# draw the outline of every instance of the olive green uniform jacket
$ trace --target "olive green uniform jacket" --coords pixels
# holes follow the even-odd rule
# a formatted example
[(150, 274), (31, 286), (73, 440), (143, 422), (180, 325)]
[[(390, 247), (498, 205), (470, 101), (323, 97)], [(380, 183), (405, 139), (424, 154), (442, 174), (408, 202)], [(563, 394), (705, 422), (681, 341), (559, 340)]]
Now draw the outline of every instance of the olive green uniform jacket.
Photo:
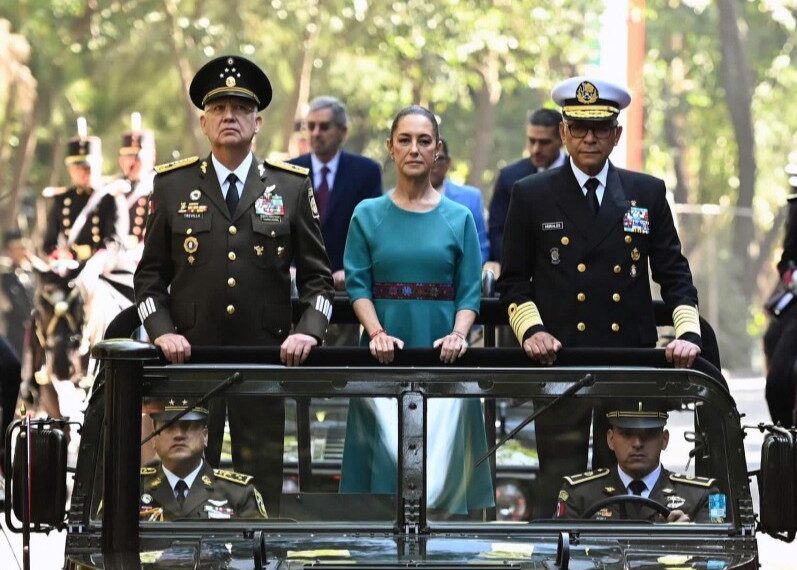
[(144, 251), (135, 275), (135, 292), (139, 315), (150, 337), (154, 339), (166, 333), (176, 332), (186, 337), (192, 345), (279, 345), (291, 331), (290, 266), (295, 264), (299, 297), (304, 310), (294, 332), (308, 334), (322, 340), (328, 325), (334, 291), (328, 260), (319, 228), (318, 215), (306, 169), (274, 162), (252, 162), (236, 212), (230, 216), (210, 157), (202, 160), (196, 157), (157, 167), (147, 222)]
[[(566, 477), (559, 495), (556, 518), (580, 519), (588, 508), (599, 501), (615, 496), (628, 494), (615, 466), (610, 470), (606, 468)], [(713, 478), (694, 477), (676, 474), (662, 468), (659, 478), (650, 493), (649, 498), (673, 510), (681, 510), (694, 522), (709, 522), (709, 495), (719, 493)], [(600, 520), (640, 519), (647, 520), (661, 520), (655, 511), (648, 507), (641, 507), (634, 504), (617, 502), (599, 510), (590, 518)]]
[(140, 520), (164, 521), (186, 519), (268, 518), (262, 499), (251, 482), (252, 476), (218, 469), (214, 470), (205, 461), (190, 488), (181, 507), (178, 502), (161, 465), (141, 468)]

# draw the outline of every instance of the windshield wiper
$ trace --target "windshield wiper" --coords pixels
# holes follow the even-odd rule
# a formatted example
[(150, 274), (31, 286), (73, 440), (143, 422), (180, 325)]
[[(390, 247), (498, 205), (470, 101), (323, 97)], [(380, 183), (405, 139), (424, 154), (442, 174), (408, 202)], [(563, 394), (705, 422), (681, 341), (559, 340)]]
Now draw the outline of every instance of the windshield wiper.
[(479, 466), (486, 460), (490, 458), (499, 448), (516, 435), (519, 431), (537, 418), (537, 417), (565, 399), (573, 395), (581, 389), (594, 383), (594, 378), (592, 374), (586, 374), (584, 377), (569, 387), (561, 394), (548, 403), (536, 410), (525, 419), (515, 428), (491, 448), (474, 464), (474, 469)]
[(179, 413), (173, 418), (167, 421), (160, 427), (156, 429), (141, 441), (142, 446), (159, 434), (170, 427), (177, 422), (183, 417), (221, 392), (225, 391), (235, 383), (242, 381), (243, 377), (240, 372), (236, 372), (204, 395), (192, 405)]

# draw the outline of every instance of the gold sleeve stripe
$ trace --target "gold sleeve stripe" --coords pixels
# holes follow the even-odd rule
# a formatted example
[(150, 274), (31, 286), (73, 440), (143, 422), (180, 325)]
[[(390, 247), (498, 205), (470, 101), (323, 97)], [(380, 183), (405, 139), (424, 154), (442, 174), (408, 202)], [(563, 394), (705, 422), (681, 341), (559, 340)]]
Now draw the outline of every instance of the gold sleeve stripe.
[(528, 329), (534, 326), (543, 324), (539, 311), (535, 303), (529, 301), (518, 306), (514, 303), (510, 305), (508, 311), (509, 319), (509, 323), (521, 345), (523, 341), (523, 336)]
[(675, 329), (675, 333), (676, 339), (686, 333), (694, 333), (700, 336), (700, 327), (699, 314), (697, 308), (686, 305), (679, 305), (673, 312), (673, 321)]

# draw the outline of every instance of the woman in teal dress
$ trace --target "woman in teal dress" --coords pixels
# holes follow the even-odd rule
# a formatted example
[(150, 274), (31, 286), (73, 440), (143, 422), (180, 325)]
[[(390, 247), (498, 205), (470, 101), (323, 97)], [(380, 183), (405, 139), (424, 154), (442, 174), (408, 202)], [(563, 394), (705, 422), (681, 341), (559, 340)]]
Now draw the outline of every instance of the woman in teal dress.
[[(395, 117), (387, 147), (397, 171), (397, 184), (394, 193), (361, 202), (355, 210), (349, 229), (344, 257), (347, 292), (364, 330), (362, 342), (381, 363), (391, 363), (396, 347), (441, 347), (441, 361), (453, 362), (467, 350), (466, 336), (479, 310), (481, 278), (480, 246), (471, 211), (439, 194), (430, 184), (429, 173), (439, 151), (439, 135), (435, 117), (423, 107), (413, 106), (403, 110)], [(459, 515), (495, 505), (488, 462), (474, 468), (475, 461), (487, 451), (482, 406), (478, 399), (431, 399), (427, 408), (427, 507), (446, 515)], [(394, 493), (396, 489), (398, 420), (396, 400), (365, 398), (350, 401), (340, 492)]]

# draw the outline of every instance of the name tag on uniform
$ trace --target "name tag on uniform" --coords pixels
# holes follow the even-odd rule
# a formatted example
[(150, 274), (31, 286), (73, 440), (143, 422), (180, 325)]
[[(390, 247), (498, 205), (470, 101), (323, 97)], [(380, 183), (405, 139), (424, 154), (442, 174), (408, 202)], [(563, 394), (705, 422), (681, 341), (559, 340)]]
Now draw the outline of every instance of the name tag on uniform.
[(625, 232), (630, 233), (636, 233), (649, 234), (649, 215), (648, 210), (649, 209), (631, 206), (626, 212), (623, 219), (623, 227)]
[(558, 221), (556, 222), (548, 222), (542, 223), (542, 230), (545, 231), (563, 230), (563, 222)]

